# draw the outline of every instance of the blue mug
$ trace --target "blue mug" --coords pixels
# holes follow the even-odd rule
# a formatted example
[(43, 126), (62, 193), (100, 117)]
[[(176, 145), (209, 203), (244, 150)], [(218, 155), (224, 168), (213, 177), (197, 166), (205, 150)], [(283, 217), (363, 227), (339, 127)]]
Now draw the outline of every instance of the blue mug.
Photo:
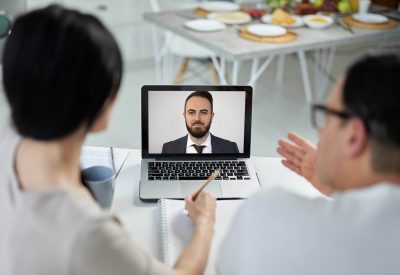
[(103, 208), (109, 209), (112, 204), (114, 191), (115, 177), (114, 171), (110, 167), (104, 166), (92, 166), (81, 171), (82, 179), (84, 184), (89, 190), (95, 199), (99, 204)]

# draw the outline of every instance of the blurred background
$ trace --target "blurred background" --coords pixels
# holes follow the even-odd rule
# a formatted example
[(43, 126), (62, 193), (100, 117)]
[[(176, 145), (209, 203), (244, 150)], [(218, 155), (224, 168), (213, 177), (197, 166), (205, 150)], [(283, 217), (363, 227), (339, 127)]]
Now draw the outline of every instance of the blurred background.
[[(191, 9), (197, 6), (200, 1), (184, 0), (57, 0), (0, 0), (0, 9), (5, 11), (14, 17), (36, 8), (43, 7), (51, 3), (57, 3), (96, 15), (109, 27), (118, 41), (124, 56), (125, 70), (120, 95), (113, 114), (111, 124), (107, 131), (99, 134), (89, 136), (85, 144), (96, 146), (109, 146), (129, 148), (140, 148), (141, 144), (140, 95), (141, 86), (147, 84), (171, 84), (176, 78), (177, 72), (182, 64), (183, 57), (171, 54), (171, 67), (166, 80), (161, 80), (156, 76), (154, 43), (161, 43), (165, 33), (144, 20), (143, 14), (158, 9), (162, 10), (175, 9)], [(275, 151), (277, 138), (285, 137), (288, 131), (296, 131), (313, 141), (317, 141), (317, 132), (311, 127), (310, 118), (310, 105), (305, 98), (299, 64), (296, 56), (288, 55), (285, 59), (284, 72), (282, 82), (278, 85), (276, 79), (276, 59), (261, 76), (254, 91), (252, 134), (252, 154), (259, 156), (278, 156)], [(400, 47), (400, 38), (396, 37), (388, 41), (378, 41), (362, 42), (343, 47), (337, 47), (332, 72), (332, 79), (336, 78), (342, 74), (348, 65), (360, 56), (371, 50), (384, 48), (389, 44), (391, 48)], [(205, 58), (193, 58), (188, 62), (185, 74), (180, 77), (179, 82), (183, 84), (211, 84), (215, 82), (210, 71), (209, 60)], [(9, 120), (7, 103), (1, 91), (0, 96), (0, 126)], [(238, 83), (244, 83), (248, 81), (251, 68), (251, 61), (242, 63), (240, 69)], [(390, 7), (397, 8), (398, 0), (376, 0), (375, 2)], [(324, 101), (328, 92), (329, 88), (314, 96), (316, 101)], [(313, 53), (306, 53), (309, 69), (313, 69)], [(232, 65), (227, 61), (227, 74), (232, 70)], [(0, 39), (0, 52), (5, 40)], [(256, 1), (239, 1), (243, 3)]]

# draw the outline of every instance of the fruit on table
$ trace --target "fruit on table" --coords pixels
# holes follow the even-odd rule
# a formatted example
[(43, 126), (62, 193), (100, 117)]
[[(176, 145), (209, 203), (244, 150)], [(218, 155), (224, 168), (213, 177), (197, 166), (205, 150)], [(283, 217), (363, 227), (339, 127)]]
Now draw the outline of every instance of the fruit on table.
[(350, 5), (348, 0), (339, 0), (337, 7), (339, 11), (339, 12), (344, 13), (349, 13), (350, 11)]
[(266, 2), (270, 7), (274, 8), (283, 7), (291, 3), (293, 1), (289, 0), (266, 0)]
[(254, 19), (258, 19), (262, 17), (262, 16), (266, 14), (266, 10), (262, 9), (245, 9), (247, 10), (242, 10), (247, 13)]
[(313, 3), (313, 4), (315, 7), (319, 7), (323, 5), (324, 0), (315, 0)]
[(338, 0), (318, 0), (314, 0), (314, 4), (306, 3), (309, 1), (303, 1), (302, 3), (298, 3), (294, 5), (294, 9), (296, 14), (303, 15), (314, 14), (319, 11), (336, 12), (338, 11)]
[(295, 14), (301, 15), (305, 15), (314, 14), (320, 10), (320, 9), (316, 7), (312, 4), (308, 3), (298, 3), (293, 6), (293, 7)]
[(338, 0), (324, 0), (322, 6), (320, 8), (321, 12), (322, 11), (337, 12), (338, 10)]

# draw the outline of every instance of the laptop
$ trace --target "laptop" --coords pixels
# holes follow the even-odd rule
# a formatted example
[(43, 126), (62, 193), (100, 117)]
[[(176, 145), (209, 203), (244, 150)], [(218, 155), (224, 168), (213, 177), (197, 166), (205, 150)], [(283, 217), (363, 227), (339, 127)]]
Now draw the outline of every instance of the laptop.
[(250, 158), (251, 134), (252, 99), (252, 86), (232, 86), (144, 85), (141, 90), (142, 130), (142, 151), (141, 174), (139, 196), (142, 201), (155, 201), (162, 198), (182, 199), (196, 191), (215, 170), (219, 169), (219, 174), (205, 189), (219, 199), (238, 199), (247, 197), (259, 190), (260, 186), (255, 169)]

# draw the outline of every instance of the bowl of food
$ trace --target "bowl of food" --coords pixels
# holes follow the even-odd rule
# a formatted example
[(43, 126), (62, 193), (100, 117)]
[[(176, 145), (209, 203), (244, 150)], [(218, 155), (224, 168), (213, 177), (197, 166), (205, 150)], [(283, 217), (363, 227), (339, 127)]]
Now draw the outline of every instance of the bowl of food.
[(257, 20), (267, 13), (267, 5), (257, 2), (259, 3), (245, 3), (241, 4), (241, 10), (246, 13), (250, 15), (254, 20)]
[(331, 25), (332, 25), (334, 21), (332, 17), (321, 15), (307, 15), (302, 18), (307, 26), (314, 29), (322, 29), (326, 28)]
[(267, 10), (263, 9), (257, 9), (253, 8), (255, 9), (245, 9), (242, 11), (248, 14), (254, 19), (256, 20), (261, 18), (262, 16), (266, 14)]

